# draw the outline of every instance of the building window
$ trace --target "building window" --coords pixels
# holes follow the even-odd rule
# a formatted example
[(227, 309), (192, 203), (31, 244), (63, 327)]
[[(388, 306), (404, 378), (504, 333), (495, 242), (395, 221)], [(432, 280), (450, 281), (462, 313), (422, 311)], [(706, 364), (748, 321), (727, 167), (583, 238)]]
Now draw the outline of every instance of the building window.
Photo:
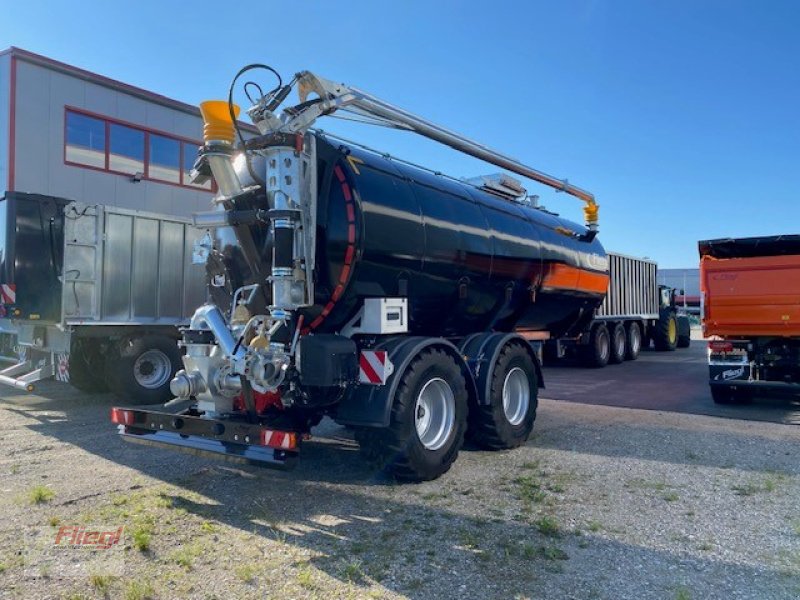
[(214, 191), (215, 187), (210, 181), (200, 186), (192, 184), (189, 173), (197, 155), (197, 149), (201, 143), (130, 124), (68, 108), (65, 115), (65, 143), (64, 158), (66, 163), (120, 174), (133, 175), (139, 174), (144, 179), (186, 187)]
[(105, 159), (106, 153), (105, 122), (103, 120), (72, 112), (67, 112), (66, 121), (66, 160), (78, 164), (104, 169), (106, 165)]
[(174, 183), (181, 183), (180, 162), (181, 143), (177, 140), (156, 134), (150, 134), (149, 139), (149, 165), (148, 176), (152, 179)]
[(145, 159), (144, 161), (145, 132), (115, 123), (109, 123), (109, 141), (110, 147), (108, 168), (112, 171), (116, 171), (127, 174), (144, 173)]

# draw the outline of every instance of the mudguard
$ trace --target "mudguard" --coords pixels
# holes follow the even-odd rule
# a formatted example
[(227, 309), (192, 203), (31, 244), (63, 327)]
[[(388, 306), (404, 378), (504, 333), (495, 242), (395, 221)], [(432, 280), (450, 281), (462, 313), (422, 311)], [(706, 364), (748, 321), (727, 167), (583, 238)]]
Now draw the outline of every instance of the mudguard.
[(461, 342), (460, 352), (465, 358), (474, 378), (478, 391), (478, 403), (482, 405), (488, 404), (490, 395), (490, 375), (499, 356), (504, 346), (511, 341), (519, 341), (529, 353), (535, 365), (538, 388), (544, 388), (544, 381), (540, 363), (536, 354), (528, 341), (516, 333), (505, 333), (490, 332), (470, 335)]
[(400, 336), (386, 339), (370, 350), (385, 350), (394, 368), (385, 385), (359, 385), (339, 403), (334, 420), (341, 424), (362, 427), (387, 427), (390, 423), (392, 404), (398, 386), (403, 374), (415, 356), (425, 349), (432, 347), (438, 347), (448, 352), (457, 362), (461, 368), (465, 378), (470, 401), (475, 401), (479, 396), (472, 372), (458, 348), (448, 341), (442, 338)]

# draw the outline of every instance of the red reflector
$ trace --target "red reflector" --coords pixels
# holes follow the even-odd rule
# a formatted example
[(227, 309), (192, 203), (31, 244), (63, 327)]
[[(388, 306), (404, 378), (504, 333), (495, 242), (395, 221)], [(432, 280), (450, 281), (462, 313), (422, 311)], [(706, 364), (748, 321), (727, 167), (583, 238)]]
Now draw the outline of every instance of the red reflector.
[(733, 343), (724, 341), (710, 341), (708, 344), (709, 349), (713, 352), (722, 352), (726, 353), (728, 352), (732, 352), (734, 348)]
[(296, 449), (297, 445), (297, 434), (293, 432), (284, 432), (266, 429), (261, 429), (261, 445), (278, 449)]
[(132, 425), (134, 421), (134, 415), (133, 411), (126, 410), (115, 407), (111, 409), (111, 421), (116, 424), (123, 425)]

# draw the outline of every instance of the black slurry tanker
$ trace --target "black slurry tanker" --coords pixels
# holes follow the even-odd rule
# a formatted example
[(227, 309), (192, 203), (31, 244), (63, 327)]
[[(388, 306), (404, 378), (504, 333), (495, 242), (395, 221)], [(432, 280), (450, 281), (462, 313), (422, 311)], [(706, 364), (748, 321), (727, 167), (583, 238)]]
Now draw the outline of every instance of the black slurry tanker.
[[(213, 176), (219, 188), (214, 211), (195, 215), (195, 225), (209, 230), (196, 246), (194, 259), (206, 263), (210, 302), (198, 308), (183, 335), (184, 365), (170, 385), (176, 398), (159, 411), (114, 407), (111, 418), (126, 439), (277, 467), (292, 466), (310, 429), (326, 415), (353, 428), (364, 456), (402, 480), (430, 480), (449, 470), (467, 435), (485, 448), (502, 449), (523, 445), (533, 428), (542, 374), (532, 342), (582, 331), (606, 295), (609, 262), (597, 239), (597, 206), (589, 193), (531, 168), (356, 89), (303, 72), (263, 96), (247, 111), (259, 133), (243, 136), (232, 99), (202, 103), (205, 140), (192, 174), (198, 182)], [(585, 201), (585, 228), (530, 205), (521, 183), (505, 174), (461, 182), (311, 129), (317, 118), (339, 110), (414, 132), (532, 180), (554, 187)], [(300, 103), (275, 112), (296, 86)]]

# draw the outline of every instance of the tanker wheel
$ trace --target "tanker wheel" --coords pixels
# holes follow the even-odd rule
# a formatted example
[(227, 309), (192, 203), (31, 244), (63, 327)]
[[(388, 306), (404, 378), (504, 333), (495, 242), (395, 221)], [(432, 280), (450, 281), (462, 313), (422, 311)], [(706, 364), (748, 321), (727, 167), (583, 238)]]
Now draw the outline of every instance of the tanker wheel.
[(636, 322), (631, 322), (626, 329), (626, 347), (625, 360), (635, 360), (638, 358), (642, 345), (642, 334), (640, 325)]
[(610, 336), (611, 342), (611, 348), (609, 358), (609, 363), (614, 364), (620, 364), (625, 360), (626, 352), (626, 334), (624, 326), (621, 324), (616, 324), (613, 329)]
[(87, 393), (100, 393), (108, 391), (108, 384), (105, 376), (104, 359), (97, 347), (93, 347), (83, 339), (77, 339), (73, 344), (69, 357), (69, 383), (78, 390)]
[(453, 357), (441, 350), (428, 348), (422, 351), (402, 373), (393, 402), (389, 427), (379, 429), (365, 428), (356, 430), (356, 437), (363, 455), (376, 466), (385, 470), (396, 479), (407, 481), (433, 480), (449, 470), (463, 444), (466, 427), (468, 394), (463, 373)]
[(592, 328), (588, 344), (580, 349), (580, 356), (582, 364), (587, 367), (594, 368), (601, 368), (606, 366), (609, 362), (611, 350), (611, 345), (610, 336), (607, 327), (603, 324), (599, 324)]
[(518, 343), (510, 343), (503, 348), (496, 362), (491, 376), (488, 403), (471, 407), (469, 418), (470, 438), (478, 444), (489, 449), (505, 449), (518, 447), (526, 442), (534, 426), (538, 401), (538, 383), (535, 364), (528, 351)]
[(676, 316), (674, 312), (670, 311), (662, 314), (654, 328), (652, 337), (656, 350), (663, 351), (673, 351), (677, 348), (678, 334), (678, 326)]
[(163, 403), (171, 399), (170, 382), (182, 364), (181, 353), (175, 340), (165, 336), (151, 335), (124, 340), (115, 352), (110, 352), (106, 361), (106, 370), (109, 386), (112, 391), (132, 405)]

